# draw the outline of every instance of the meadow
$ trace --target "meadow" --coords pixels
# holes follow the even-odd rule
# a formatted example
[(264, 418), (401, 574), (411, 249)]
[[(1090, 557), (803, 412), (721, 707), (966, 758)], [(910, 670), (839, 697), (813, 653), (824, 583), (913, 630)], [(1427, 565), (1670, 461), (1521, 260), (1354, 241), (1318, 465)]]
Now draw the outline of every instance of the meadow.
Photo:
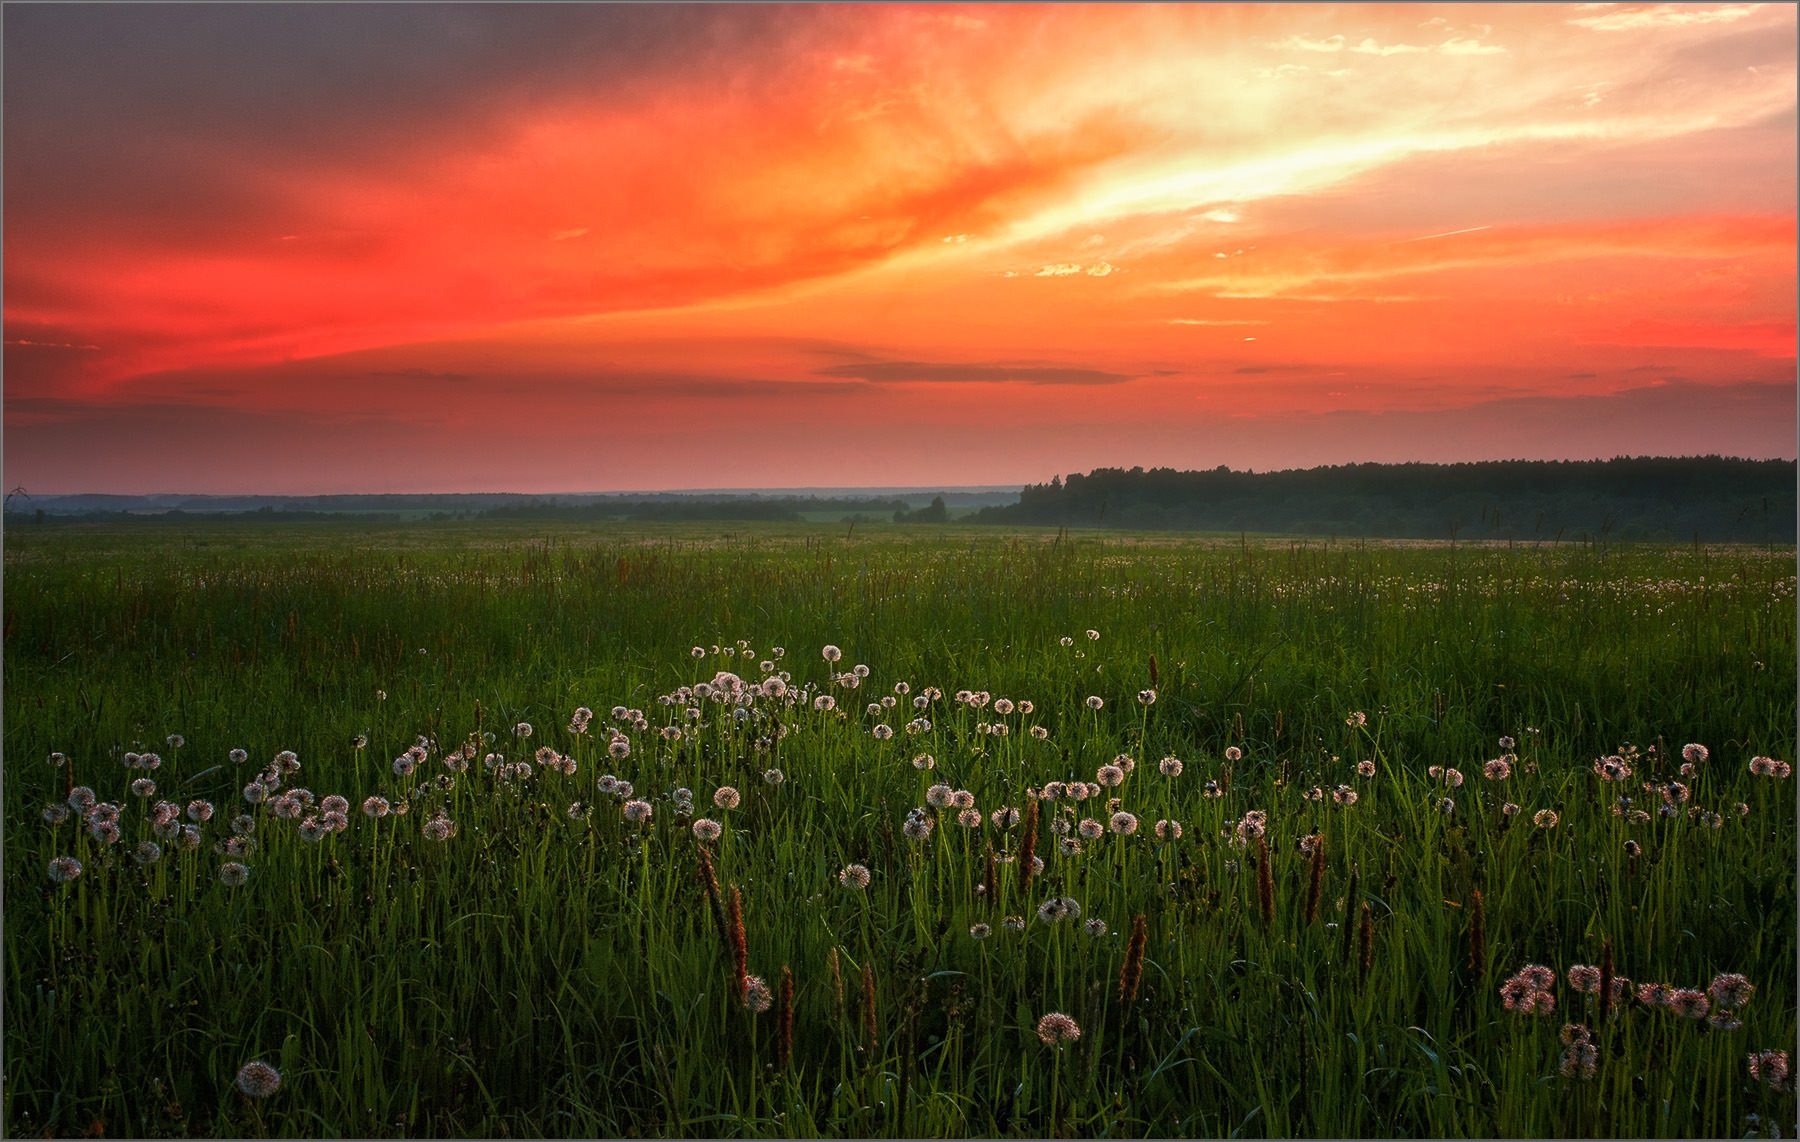
[(5, 1132), (14, 1136), (1793, 1136), (1795, 1005), (1795, 557), (1793, 547), (1418, 544), (827, 524), (723, 526), (345, 522), (8, 527), (4, 595)]

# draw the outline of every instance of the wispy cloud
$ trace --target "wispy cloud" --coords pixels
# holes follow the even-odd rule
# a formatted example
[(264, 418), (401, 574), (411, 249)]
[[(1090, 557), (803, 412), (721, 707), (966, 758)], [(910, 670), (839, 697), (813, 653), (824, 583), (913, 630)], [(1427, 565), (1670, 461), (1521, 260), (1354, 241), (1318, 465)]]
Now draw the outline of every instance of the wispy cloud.
[(1420, 45), (1405, 43), (1382, 43), (1368, 36), (1354, 42), (1340, 33), (1321, 39), (1295, 35), (1268, 45), (1274, 49), (1320, 53), (1346, 53), (1382, 57), (1436, 53), (1448, 55), (1492, 55), (1505, 53), (1507, 49), (1502, 46), (1484, 43), (1471, 37), (1451, 37), (1435, 45)]
[(1597, 31), (1609, 32), (1731, 23), (1756, 14), (1759, 9), (1770, 5), (1695, 5), (1666, 3), (1643, 5), (1582, 5), (1583, 8), (1604, 9), (1568, 20), (1569, 24)]
[(1135, 375), (1083, 368), (979, 362), (955, 363), (904, 361), (880, 361), (833, 366), (816, 370), (817, 375), (860, 380), (873, 383), (1016, 383), (1032, 385), (1114, 385), (1135, 379)]

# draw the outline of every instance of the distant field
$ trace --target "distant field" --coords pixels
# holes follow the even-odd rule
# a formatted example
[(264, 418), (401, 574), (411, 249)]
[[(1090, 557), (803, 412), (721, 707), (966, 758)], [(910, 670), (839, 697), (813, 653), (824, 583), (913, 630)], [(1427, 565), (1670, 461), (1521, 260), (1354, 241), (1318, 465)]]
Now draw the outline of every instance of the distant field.
[[(857, 523), (580, 525), (345, 521), (10, 527), (5, 544), (5, 1129), (8, 1134), (399, 1136), (1790, 1136), (1795, 1095), (1760, 1055), (1795, 1047), (1795, 555), (1792, 547), (1362, 543)], [(279, 1070), (279, 1092), (252, 1102), (232, 1082), (252, 1059)], [(1508, 980), (1531, 964), (1551, 970), (1547, 988)], [(65, 884), (46, 874), (61, 856), (81, 864)]]

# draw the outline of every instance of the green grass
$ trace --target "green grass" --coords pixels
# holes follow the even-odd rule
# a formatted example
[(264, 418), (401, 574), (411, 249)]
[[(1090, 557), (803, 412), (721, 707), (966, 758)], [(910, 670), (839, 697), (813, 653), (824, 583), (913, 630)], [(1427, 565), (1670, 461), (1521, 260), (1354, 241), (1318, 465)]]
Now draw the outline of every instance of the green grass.
[[(506, 1136), (1714, 1136), (1794, 1130), (1795, 1096), (1752, 1081), (1744, 1056), (1795, 1045), (1794, 782), (1750, 774), (1751, 756), (1792, 757), (1795, 735), (1795, 562), (1792, 548), (1500, 547), (1205, 539), (835, 524), (585, 526), (345, 523), (10, 529), (5, 554), (5, 1124), (8, 1134)], [(1620, 977), (1704, 989), (1718, 972), (1742, 972), (1758, 988), (1733, 1031), (1626, 1001), (1605, 1021), (1562, 974), (1609, 943)], [(1061, 854), (1052, 822), (1111, 818), (1105, 799), (1039, 801), (1041, 874), (1022, 887), (1022, 831), (988, 819), (1051, 781), (1089, 781), (1121, 752), (1137, 763), (1112, 796), (1141, 826)], [(750, 1014), (697, 869), (700, 847), (672, 796), (681, 787), (724, 834), (708, 848), (726, 905), (740, 892), (750, 974), (793, 981), (791, 1054), (782, 1059), (779, 1010)], [(316, 841), (239, 792), (285, 749), (303, 763), (283, 784), (350, 799), (349, 828)], [(728, 669), (756, 682), (768, 660), (809, 700), (758, 699), (742, 721), (719, 703), (661, 705), (659, 697)], [(154, 864), (132, 859), (161, 800), (217, 805), (193, 850), (166, 838)], [(76, 784), (123, 806), (117, 845), (41, 816)], [(1499, 985), (1528, 962), (1558, 971), (1553, 1016), (1505, 1011)], [(936, 781), (974, 794), (980, 828), (934, 808), (929, 840), (909, 840), (905, 820)], [(222, 885), (217, 850), (240, 812), (256, 821), (248, 884)], [(1559, 1077), (1564, 1022), (1591, 1026), (1600, 1058), (1594, 1079)], [(1655, 812), (1687, 741), (1710, 747), (1675, 816)], [(1263, 916), (1255, 840), (1235, 844), (1237, 822), (1263, 809), (1273, 912)], [(280, 1068), (282, 1089), (256, 1102), (232, 1089), (239, 1066), (255, 1058)], [(655, 817), (635, 826), (596, 780), (625, 778)], [(1146, 937), (1136, 997), (1122, 1001), (1119, 980), (1140, 914)], [(623, 759), (607, 754), (613, 706), (643, 711)], [(1080, 1040), (1052, 1049), (1034, 1030), (1052, 1010), (1076, 1019)], [(857, 689), (832, 684), (824, 644), (869, 670)], [(1634, 778), (1612, 786), (1591, 765), (1631, 745)], [(1301, 837), (1317, 832), (1324, 854), (1316, 915)], [(1005, 715), (956, 702), (959, 689), (1033, 704)], [(1483, 778), (1503, 734), (1518, 739), (1510, 778)], [(1485, 957), (1469, 962), (1475, 891), (1485, 902)], [(430, 757), (406, 778), (392, 762), (423, 734)], [(377, 821), (357, 811), (374, 794), (412, 808)], [(1039, 921), (1041, 903), (1075, 899), (1081, 920)], [(841, 889), (837, 872), (853, 861), (872, 871), (866, 891)], [(539, 746), (576, 758), (574, 777), (534, 761)], [(488, 752), (535, 765), (528, 779), (485, 766)], [(45, 876), (59, 854), (85, 866), (66, 886)], [(125, 769), (126, 750), (160, 753), (156, 771)], [(442, 758), (472, 740), (475, 760), (453, 775)], [(1653, 815), (1638, 823), (1611, 811), (1620, 793)], [(441, 812), (457, 831), (435, 842), (422, 826)], [(576, 706), (597, 714), (584, 735), (568, 729)], [(1467, 783), (1447, 790), (1432, 766), (1460, 769)], [(729, 811), (711, 801), (724, 784), (743, 794)]]

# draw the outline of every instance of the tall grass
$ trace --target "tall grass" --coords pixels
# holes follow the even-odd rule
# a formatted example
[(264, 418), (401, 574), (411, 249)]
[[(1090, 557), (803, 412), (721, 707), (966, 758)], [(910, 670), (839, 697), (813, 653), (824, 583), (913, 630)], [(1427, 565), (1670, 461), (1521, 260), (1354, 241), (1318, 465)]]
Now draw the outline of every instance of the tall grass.
[[(9, 532), (5, 592), (6, 1123), (9, 1133), (702, 1136), (1719, 1135), (1794, 1129), (1794, 1095), (1750, 1078), (1746, 1054), (1794, 1045), (1794, 783), (1748, 772), (1752, 756), (1793, 757), (1795, 565), (1792, 549), (1406, 546), (791, 526), (706, 535), (694, 528), (324, 524), (284, 529), (196, 525), (179, 546), (127, 527)], [(1610, 946), (1618, 977), (1704, 989), (1717, 973), (1742, 972), (1758, 989), (1731, 1031), (1630, 999), (1600, 1014), (1564, 974)], [(240, 793), (284, 749), (302, 762), (280, 785), (349, 798), (349, 827), (316, 840)], [(163, 837), (160, 860), (136, 863), (154, 801), (214, 803), (196, 847)], [(40, 815), (79, 784), (122, 806), (118, 844)], [(1506, 1011), (1500, 984), (1528, 962), (1555, 969), (1554, 1015)], [(723, 670), (753, 682), (784, 671), (794, 692), (733, 705), (680, 693)], [(240, 812), (256, 823), (246, 885), (221, 884), (219, 851)], [(1564, 1022), (1589, 1025), (1599, 1058), (1592, 1079), (1559, 1075)], [(280, 1069), (280, 1091), (253, 1101), (232, 1080), (252, 1058)], [(973, 795), (979, 826), (928, 802), (937, 783)], [(741, 917), (743, 970), (769, 987), (767, 1012), (746, 1009), (732, 911)], [(654, 816), (633, 824), (600, 777), (625, 779)], [(1050, 1011), (1073, 1017), (1081, 1037), (1052, 1046), (1036, 1030)], [(1037, 799), (1049, 782), (1093, 784), (1099, 797)], [(1676, 772), (1686, 742), (1710, 747), (1691, 779)], [(1615, 753), (1635, 772), (1609, 783), (1592, 766)], [(393, 761), (423, 737), (424, 763), (400, 777)], [(85, 869), (66, 885), (44, 873), (63, 854)], [(409, 809), (377, 820), (358, 811), (374, 795)], [(1096, 774), (1122, 754), (1133, 764), (1115, 789)], [(572, 777), (537, 760), (541, 746), (576, 760)], [(159, 753), (157, 770), (125, 769), (126, 751)], [(850, 863), (871, 870), (866, 890), (839, 885)], [(1483, 956), (1469, 954), (1478, 898)], [(1674, 780), (1689, 800), (1659, 811)]]

